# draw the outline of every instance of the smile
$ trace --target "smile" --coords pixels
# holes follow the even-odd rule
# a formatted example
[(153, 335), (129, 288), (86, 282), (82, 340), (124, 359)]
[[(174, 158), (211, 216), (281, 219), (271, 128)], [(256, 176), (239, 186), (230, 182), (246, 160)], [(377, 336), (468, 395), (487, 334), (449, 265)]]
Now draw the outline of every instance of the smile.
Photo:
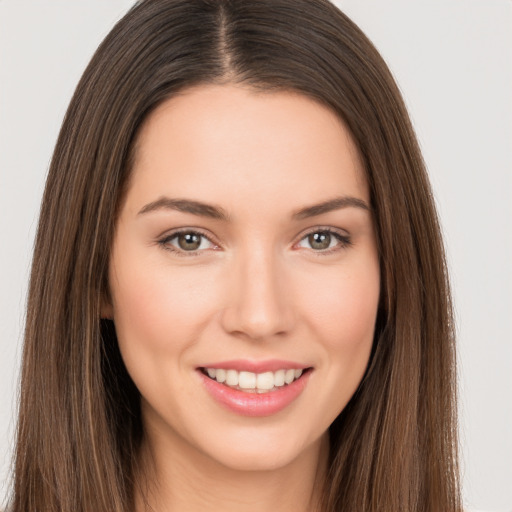
[(250, 393), (264, 393), (273, 392), (284, 386), (288, 385), (300, 378), (303, 373), (303, 369), (280, 369), (274, 372), (268, 371), (261, 373), (257, 373), (246, 371), (238, 371), (233, 369), (213, 368), (205, 368), (201, 370), (212, 379), (231, 388)]
[(259, 363), (244, 361), (232, 361), (221, 363), (211, 364), (197, 368), (200, 377), (207, 393), (217, 404), (233, 413), (244, 416), (259, 417), (268, 416), (276, 414), (292, 405), (299, 397), (306, 387), (310, 377), (313, 372), (313, 368), (294, 363), (273, 360)]

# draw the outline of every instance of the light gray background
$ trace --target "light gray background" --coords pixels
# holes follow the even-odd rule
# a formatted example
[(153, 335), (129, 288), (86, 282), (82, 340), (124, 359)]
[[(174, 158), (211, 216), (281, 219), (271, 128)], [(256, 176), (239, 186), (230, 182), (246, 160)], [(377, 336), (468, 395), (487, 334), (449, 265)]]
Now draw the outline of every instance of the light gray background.
[[(336, 3), (361, 26), (384, 56), (398, 80), (411, 113), (431, 175), (446, 238), (456, 305), (459, 349), (464, 498), (469, 509), (512, 511), (512, 152), (512, 1), (506, 0), (340, 0)], [(7, 491), (10, 456), (15, 423), (14, 414), (26, 290), (32, 245), (43, 184), (60, 123), (75, 86), (94, 50), (118, 18), (132, 5), (133, 0), (0, 0), (0, 471), (0, 501)]]

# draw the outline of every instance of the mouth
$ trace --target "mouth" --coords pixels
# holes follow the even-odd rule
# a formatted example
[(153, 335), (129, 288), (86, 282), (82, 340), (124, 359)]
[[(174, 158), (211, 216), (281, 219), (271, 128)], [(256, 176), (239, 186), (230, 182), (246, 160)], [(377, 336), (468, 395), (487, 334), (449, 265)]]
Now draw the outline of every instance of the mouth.
[(247, 393), (256, 393), (261, 394), (275, 392), (289, 385), (302, 378), (302, 376), (311, 371), (312, 367), (306, 368), (294, 368), (280, 369), (276, 371), (269, 371), (258, 373), (247, 371), (238, 371), (234, 369), (202, 367), (199, 369), (203, 375), (216, 382), (232, 389)]
[(300, 366), (300, 364), (274, 361), (261, 363), (252, 363), (245, 361), (231, 361), (227, 362), (198, 367), (197, 372), (201, 379), (207, 393), (214, 401), (224, 408), (238, 415), (256, 417), (271, 416), (287, 408), (300, 397), (307, 385), (313, 372), (313, 367)]

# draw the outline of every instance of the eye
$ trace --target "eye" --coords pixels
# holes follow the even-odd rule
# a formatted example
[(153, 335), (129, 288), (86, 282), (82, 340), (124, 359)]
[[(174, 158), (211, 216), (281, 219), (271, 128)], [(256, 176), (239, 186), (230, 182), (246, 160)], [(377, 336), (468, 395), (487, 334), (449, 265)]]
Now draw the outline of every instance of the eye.
[(188, 253), (191, 255), (200, 251), (209, 249), (213, 249), (217, 247), (210, 239), (203, 234), (192, 230), (184, 231), (175, 232), (158, 241), (158, 243), (166, 249), (179, 254)]
[(309, 248), (312, 249), (316, 252), (330, 253), (347, 247), (351, 244), (350, 237), (337, 232), (331, 229), (318, 229), (311, 232), (302, 238), (297, 247)]

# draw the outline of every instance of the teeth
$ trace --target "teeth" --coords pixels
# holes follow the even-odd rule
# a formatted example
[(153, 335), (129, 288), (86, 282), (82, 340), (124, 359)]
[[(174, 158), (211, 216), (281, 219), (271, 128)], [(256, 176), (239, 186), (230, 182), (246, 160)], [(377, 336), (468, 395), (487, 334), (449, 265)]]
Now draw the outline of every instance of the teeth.
[(238, 386), (239, 382), (239, 372), (235, 370), (227, 370), (226, 373), (226, 384), (230, 386)]
[(239, 373), (239, 380), (238, 385), (243, 389), (254, 389), (256, 386), (256, 374), (250, 372), (243, 371)]
[(273, 372), (264, 372), (266, 373), (259, 374), (257, 375), (256, 380), (256, 386), (258, 390), (268, 390), (272, 389), (275, 385), (275, 380)]
[(290, 384), (304, 373), (302, 369), (282, 369), (275, 372), (270, 371), (257, 374), (252, 372), (220, 369), (212, 368), (205, 369), (209, 377), (220, 383), (224, 383), (231, 387), (233, 387), (251, 392), (264, 393), (276, 388)]
[(291, 369), (285, 371), (285, 382), (286, 384), (290, 384), (294, 380), (295, 376), (295, 370)]
[(283, 386), (285, 383), (285, 375), (286, 371), (284, 370), (278, 370), (278, 371), (274, 373), (274, 385), (278, 387)]

